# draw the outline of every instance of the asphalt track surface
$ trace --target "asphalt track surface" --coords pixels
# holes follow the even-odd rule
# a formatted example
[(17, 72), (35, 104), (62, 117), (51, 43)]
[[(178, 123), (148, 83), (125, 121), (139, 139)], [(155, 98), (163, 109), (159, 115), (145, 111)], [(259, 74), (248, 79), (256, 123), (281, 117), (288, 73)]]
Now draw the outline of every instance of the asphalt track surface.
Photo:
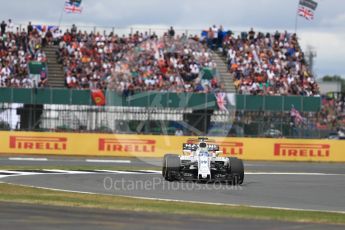
[(211, 218), (177, 215), (168, 215), (152, 213), (144, 213), (102, 210), (79, 208), (60, 207), (7, 203), (0, 203), (0, 229), (23, 230), (21, 229), (32, 230), (53, 230), (57, 229), (92, 230), (101, 229), (105, 230), (116, 229), (129, 229), (133, 230), (142, 229), (164, 229), (168, 230), (179, 229), (244, 229), (248, 230), (255, 229), (270, 229), (293, 230), (299, 229), (308, 230), (335, 229), (343, 229), (343, 226), (298, 223), (258, 220), (249, 220), (225, 218)]
[[(99, 166), (100, 168), (103, 166), (126, 166), (147, 168), (154, 167), (160, 168), (162, 164), (161, 159), (151, 158), (144, 159), (130, 158), (99, 158), (67, 157), (52, 157), (44, 158), (44, 160), (33, 160), (43, 158), (39, 156), (16, 156), (19, 160), (9, 160), (14, 158), (12, 157), (0, 156), (0, 166), (40, 166), (38, 167), (47, 166)], [(245, 161), (245, 170), (248, 171), (273, 172), (294, 172), (317, 173), (345, 174), (345, 163), (315, 163), (293, 162), (267, 162)], [(129, 163), (121, 163), (111, 162), (119, 160), (121, 161), (126, 160), (131, 162)], [(97, 160), (97, 158), (105, 162), (89, 162), (86, 160)], [(26, 159), (28, 158), (32, 160), (20, 160), (21, 159)]]
[[(53, 174), (18, 176), (14, 177), (2, 178), (1, 181), (19, 184), (65, 190), (105, 194), (109, 194), (164, 199), (231, 204), (299, 209), (345, 212), (345, 164), (280, 162), (245, 162), (245, 180), (243, 186), (232, 186), (221, 184), (206, 184), (183, 182), (166, 182), (159, 173), (138, 173), (134, 172), (122, 173), (111, 173)], [(20, 165), (24, 166), (31, 165), (47, 166), (74, 165), (92, 165), (100, 168), (104, 165), (150, 167), (161, 164), (160, 159), (129, 159), (129, 164), (117, 163), (107, 163), (87, 162), (85, 158), (50, 158), (45, 161), (12, 161), (5, 157), (0, 157), (0, 165)], [(118, 158), (106, 158), (113, 161)]]
[(70, 191), (86, 192), (90, 193), (120, 195), (138, 197), (200, 202), (229, 204), (296, 209), (345, 212), (345, 201), (344, 197), (345, 187), (345, 175), (341, 174), (282, 174), (278, 173), (270, 174), (263, 173), (255, 174), (245, 174), (245, 183), (241, 186), (235, 186), (224, 184), (181, 182), (166, 182), (159, 173), (123, 172), (125, 173), (94, 173), (72, 174), (50, 174), (21, 176), (2, 178), (1, 181), (17, 184)]
[[(63, 173), (57, 174), (52, 173), (39, 175), (32, 175), (8, 177), (0, 179), (0, 181), (16, 184), (70, 191), (85, 192), (100, 194), (120, 195), (147, 198), (186, 201), (225, 204), (234, 204), (265, 207), (311, 210), (345, 212), (345, 164), (306, 163), (260, 162), (245, 162), (245, 183), (241, 186), (232, 186), (224, 184), (209, 184), (178, 182), (165, 182), (159, 172), (139, 172), (105, 173), (96, 173), (88, 172), (68, 174)], [(258, 221), (243, 221), (234, 219), (218, 220), (216, 229), (228, 229), (232, 224), (240, 229), (310, 229), (323, 229), (322, 225), (303, 225), (270, 221), (264, 221), (257, 225)], [(57, 165), (76, 165), (91, 165), (100, 167), (104, 165), (125, 165), (123, 164), (91, 163), (82, 158), (63, 158), (50, 158), (45, 161), (12, 161), (7, 158), (1, 157), (0, 165), (29, 165), (50, 166)], [(195, 229), (200, 223), (200, 229), (213, 228), (206, 223), (214, 223), (214, 219), (196, 222), (198, 220), (192, 218), (190, 222), (175, 216), (175, 220), (165, 226), (163, 222), (154, 224), (159, 230), (163, 224), (166, 229), (177, 229), (182, 228), (181, 223), (187, 224), (185, 228)], [(146, 160), (130, 159), (128, 166), (149, 167), (160, 164), (160, 160), (154, 159)], [(129, 229), (143, 229), (144, 225), (136, 225), (129, 220), (134, 217), (129, 214), (118, 214), (124, 216), (124, 222), (128, 221)], [(49, 218), (50, 212), (43, 211), (39, 207), (36, 215)], [(82, 210), (74, 210), (81, 219), (85, 218)], [(326, 229), (337, 229), (339, 226), (327, 226)], [(1, 209), (0, 214), (2, 220), (6, 212)], [(144, 219), (149, 219), (143, 214), (135, 214)], [(0, 224), (0, 229), (17, 229), (15, 228), (3, 228)], [(150, 218), (155, 219), (154, 214), (150, 214)], [(66, 224), (74, 224), (72, 220)], [(163, 215), (158, 218), (168, 218)], [(11, 224), (9, 221), (1, 224)], [(88, 229), (88, 226), (79, 229)], [(51, 212), (55, 212), (53, 207)], [(111, 219), (107, 223), (111, 224)], [(79, 223), (76, 218), (75, 223)]]

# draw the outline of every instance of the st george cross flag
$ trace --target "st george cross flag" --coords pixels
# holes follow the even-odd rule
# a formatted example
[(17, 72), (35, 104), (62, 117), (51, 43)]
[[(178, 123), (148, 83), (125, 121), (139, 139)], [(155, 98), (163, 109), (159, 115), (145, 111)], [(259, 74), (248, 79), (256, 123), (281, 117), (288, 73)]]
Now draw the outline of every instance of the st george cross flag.
[(82, 5), (81, 7), (82, 0), (66, 0), (65, 3), (65, 4), (64, 8), (65, 12), (70, 13), (81, 13), (82, 11)]
[(312, 0), (300, 0), (298, 10), (298, 14), (308, 20), (313, 20), (314, 18), (314, 11), (316, 10), (318, 3)]

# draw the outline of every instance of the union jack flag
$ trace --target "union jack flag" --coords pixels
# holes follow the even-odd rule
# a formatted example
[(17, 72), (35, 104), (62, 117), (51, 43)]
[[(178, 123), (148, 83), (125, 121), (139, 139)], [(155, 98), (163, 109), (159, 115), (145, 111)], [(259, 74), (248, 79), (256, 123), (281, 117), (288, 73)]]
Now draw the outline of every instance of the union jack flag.
[(226, 99), (226, 94), (224, 93), (217, 93), (216, 95), (216, 99), (218, 107), (221, 111), (228, 111), (226, 107), (227, 102)]
[(308, 20), (313, 20), (314, 18), (314, 12), (311, 10), (305, 7), (301, 6), (300, 6), (298, 10), (298, 14), (303, 17), (307, 19)]
[(302, 124), (300, 123), (304, 124), (304, 119), (298, 110), (293, 107), (292, 107), (290, 112), (290, 116), (293, 118), (295, 123), (298, 124)]
[(299, 2), (298, 15), (302, 16), (303, 17), (308, 20), (313, 20), (314, 18), (314, 11), (316, 10), (318, 3), (312, 0), (300, 0)]
[(80, 13), (82, 12), (82, 8), (81, 4), (82, 0), (66, 0), (65, 3), (65, 4), (64, 8), (65, 12), (70, 13)]

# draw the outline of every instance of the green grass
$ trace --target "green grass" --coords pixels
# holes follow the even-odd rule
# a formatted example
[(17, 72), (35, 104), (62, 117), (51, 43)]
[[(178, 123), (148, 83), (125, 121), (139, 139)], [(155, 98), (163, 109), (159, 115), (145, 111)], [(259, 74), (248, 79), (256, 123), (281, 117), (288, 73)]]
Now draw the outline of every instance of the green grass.
[(75, 207), (100, 208), (100, 209), (119, 210), (139, 212), (150, 212), (170, 214), (176, 214), (212, 217), (221, 217), (225, 218), (229, 217), (249, 219), (265, 219), (286, 221), (337, 224), (345, 225), (345, 214), (305, 211), (300, 211), (280, 210), (265, 208), (253, 208), (242, 206), (216, 205), (211, 205), (179, 202), (157, 201), (124, 197), (120, 196), (100, 195), (93, 195), (53, 191), (45, 189), (41, 189), (0, 183), (0, 201), (5, 202), (12, 202), (36, 204)]

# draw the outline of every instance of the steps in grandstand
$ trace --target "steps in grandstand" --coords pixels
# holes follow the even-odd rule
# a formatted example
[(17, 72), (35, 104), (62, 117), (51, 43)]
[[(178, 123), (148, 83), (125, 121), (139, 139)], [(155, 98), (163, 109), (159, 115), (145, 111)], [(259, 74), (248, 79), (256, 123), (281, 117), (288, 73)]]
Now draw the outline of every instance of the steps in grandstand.
[(224, 84), (225, 91), (229, 93), (236, 93), (236, 89), (233, 83), (233, 76), (229, 73), (228, 68), (226, 63), (226, 59), (222, 56), (221, 52), (216, 52), (212, 51), (212, 55), (213, 59), (216, 63), (217, 64), (217, 68), (219, 72), (221, 83)]
[(58, 64), (56, 52), (58, 51), (58, 46), (50, 46), (44, 48), (48, 61), (47, 66), (48, 64), (48, 83), (50, 87), (57, 88), (64, 88), (65, 86), (64, 76), (63, 67), (59, 62)]

